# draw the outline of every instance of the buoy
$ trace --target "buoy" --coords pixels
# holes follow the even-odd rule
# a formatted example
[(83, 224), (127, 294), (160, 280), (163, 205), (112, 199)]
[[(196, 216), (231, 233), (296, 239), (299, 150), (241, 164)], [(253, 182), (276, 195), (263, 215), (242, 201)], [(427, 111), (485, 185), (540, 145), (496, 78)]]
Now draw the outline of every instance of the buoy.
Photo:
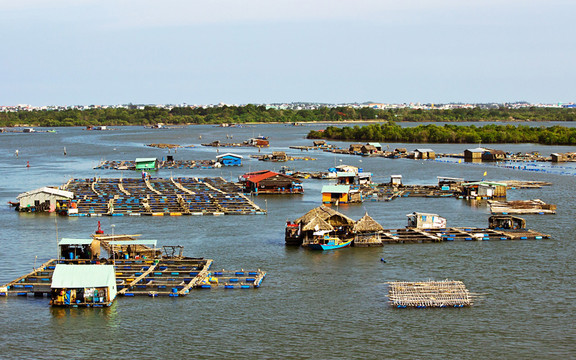
[(27, 166), (29, 169), (30, 166), (29, 161), (27, 161)]
[(383, 258), (381, 258), (380, 261), (386, 263), (386, 260)]

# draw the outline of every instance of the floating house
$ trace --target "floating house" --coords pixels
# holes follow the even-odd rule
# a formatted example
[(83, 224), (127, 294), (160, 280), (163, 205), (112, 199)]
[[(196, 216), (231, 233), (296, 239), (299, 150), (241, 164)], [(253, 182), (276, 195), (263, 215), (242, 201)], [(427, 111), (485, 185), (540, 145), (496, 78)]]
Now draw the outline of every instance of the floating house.
[(362, 150), (363, 144), (350, 144), (349, 148), (349, 152), (356, 154), (361, 154)]
[(314, 242), (316, 237), (321, 235), (314, 235), (315, 232), (325, 231), (329, 231), (331, 235), (339, 238), (344, 241), (352, 236), (351, 231), (355, 223), (355, 221), (347, 216), (331, 208), (323, 205), (311, 210), (293, 222), (287, 222), (285, 237), (286, 245), (296, 245), (298, 246), (309, 243)]
[(302, 194), (303, 192), (302, 182), (299, 180), (291, 176), (282, 174), (267, 170), (244, 174), (240, 177), (240, 181), (244, 183), (244, 191), (248, 193), (263, 194)]
[(514, 216), (508, 215), (494, 215), (489, 218), (489, 228), (497, 230), (522, 230), (526, 228), (526, 221), (522, 218)]
[(84, 259), (88, 260), (100, 258), (100, 242), (93, 239), (81, 239), (63, 238), (58, 242), (59, 254), (59, 259)]
[(447, 223), (446, 219), (436, 214), (413, 212), (415, 213), (405, 215), (408, 217), (408, 223), (407, 228), (426, 229), (442, 229), (446, 228)]
[(218, 162), (224, 166), (242, 166), (242, 162), (243, 156), (231, 153), (229, 153), (220, 155), (216, 156), (217, 162)]
[(383, 246), (380, 235), (385, 229), (371, 217), (366, 213), (361, 219), (356, 222), (352, 230), (355, 235), (353, 243), (353, 246), (358, 247), (362, 247)]
[(485, 151), (483, 152), (481, 157), (483, 161), (498, 161), (505, 160), (507, 156), (506, 152), (502, 150), (489, 149), (485, 149)]
[(479, 147), (478, 148), (468, 149), (464, 150), (464, 157), (465, 161), (471, 162), (478, 161), (498, 161), (506, 159), (507, 155), (504, 151), (500, 150), (490, 149)]
[(502, 197), (506, 197), (507, 188), (507, 184), (503, 183), (484, 181), (478, 182), (471, 182), (462, 184), (463, 196), (470, 198), (481, 198), (488, 199)]
[(372, 183), (372, 173), (357, 172), (359, 173), (349, 172), (336, 172), (337, 185), (351, 185), (357, 187), (361, 185), (370, 184)]
[(362, 194), (359, 189), (352, 188), (350, 185), (326, 185), (322, 187), (322, 203), (327, 204), (333, 203), (339, 205), (339, 204), (356, 203), (361, 203), (363, 199)]
[(393, 186), (402, 186), (402, 175), (391, 175), (391, 177), (390, 184)]
[(363, 145), (360, 150), (361, 154), (367, 156), (375, 154), (379, 152), (376, 146), (369, 144), (365, 144), (367, 145)]
[(136, 158), (135, 161), (135, 170), (157, 170), (159, 166), (158, 160), (155, 158)]
[(421, 148), (413, 150), (413, 158), (416, 159), (434, 159), (436, 158), (435, 151), (431, 149)]
[(50, 187), (43, 187), (38, 189), (23, 193), (17, 196), (19, 203), (18, 210), (22, 212), (52, 212), (56, 210), (58, 200), (59, 201), (67, 201), (74, 198), (74, 193), (72, 192)]
[(250, 146), (259, 147), (269, 147), (269, 141), (267, 137), (261, 136), (257, 136), (259, 137), (252, 138), (247, 140), (245, 143)]
[(78, 306), (92, 307), (110, 306), (116, 297), (117, 293), (115, 270), (113, 265), (74, 265), (56, 264), (51, 283), (51, 306), (80, 307)]

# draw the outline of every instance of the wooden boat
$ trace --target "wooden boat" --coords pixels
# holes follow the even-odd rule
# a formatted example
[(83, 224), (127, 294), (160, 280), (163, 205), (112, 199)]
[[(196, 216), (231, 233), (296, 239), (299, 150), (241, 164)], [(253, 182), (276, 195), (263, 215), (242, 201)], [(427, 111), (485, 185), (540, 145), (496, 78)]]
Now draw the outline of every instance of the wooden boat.
[(346, 241), (342, 241), (341, 239), (334, 237), (326, 237), (315, 243), (310, 243), (307, 245), (309, 249), (316, 250), (332, 250), (347, 247), (352, 243), (352, 239)]

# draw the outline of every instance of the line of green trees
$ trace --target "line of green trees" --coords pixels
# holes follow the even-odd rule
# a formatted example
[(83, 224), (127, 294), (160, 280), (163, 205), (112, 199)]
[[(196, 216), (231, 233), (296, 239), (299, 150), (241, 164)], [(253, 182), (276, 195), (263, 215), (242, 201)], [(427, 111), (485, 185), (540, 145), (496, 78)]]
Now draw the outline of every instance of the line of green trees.
[(150, 125), (158, 123), (173, 124), (207, 124), (265, 122), (296, 123), (320, 121), (366, 121), (370, 120), (391, 121), (440, 122), (483, 121), (576, 121), (576, 108), (536, 108), (510, 109), (506, 108), (484, 109), (479, 108), (444, 110), (399, 109), (381, 110), (367, 107), (361, 108), (346, 107), (324, 108), (308, 110), (284, 110), (249, 104), (244, 106), (227, 106), (207, 108), (178, 107), (171, 110), (149, 106), (142, 109), (130, 108), (101, 108), (85, 110), (37, 111), (0, 112), (0, 126), (5, 127), (20, 125), (41, 126), (46, 127), (104, 125), (110, 126), (133, 125)]
[(413, 127), (402, 127), (391, 121), (383, 124), (372, 124), (365, 126), (341, 127), (330, 126), (322, 131), (310, 131), (307, 137), (311, 139), (326, 139), (356, 141), (361, 141), (423, 143), (533, 143), (549, 145), (576, 145), (576, 128), (570, 128), (561, 126), (541, 127), (535, 127), (523, 125), (487, 125), (479, 127), (473, 125), (467, 126), (447, 124), (442, 127), (434, 124), (420, 125)]

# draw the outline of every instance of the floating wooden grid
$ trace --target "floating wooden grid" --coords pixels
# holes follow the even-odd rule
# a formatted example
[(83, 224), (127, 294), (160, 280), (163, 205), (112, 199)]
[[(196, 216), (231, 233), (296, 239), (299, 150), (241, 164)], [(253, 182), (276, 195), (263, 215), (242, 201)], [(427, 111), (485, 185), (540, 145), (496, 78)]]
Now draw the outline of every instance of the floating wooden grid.
[(447, 280), (442, 281), (412, 282), (394, 281), (396, 282), (389, 282), (389, 292), (388, 297), (393, 307), (401, 308), (414, 307), (418, 308), (435, 307), (458, 307), (471, 306), (473, 303), (469, 292), (461, 281)]

